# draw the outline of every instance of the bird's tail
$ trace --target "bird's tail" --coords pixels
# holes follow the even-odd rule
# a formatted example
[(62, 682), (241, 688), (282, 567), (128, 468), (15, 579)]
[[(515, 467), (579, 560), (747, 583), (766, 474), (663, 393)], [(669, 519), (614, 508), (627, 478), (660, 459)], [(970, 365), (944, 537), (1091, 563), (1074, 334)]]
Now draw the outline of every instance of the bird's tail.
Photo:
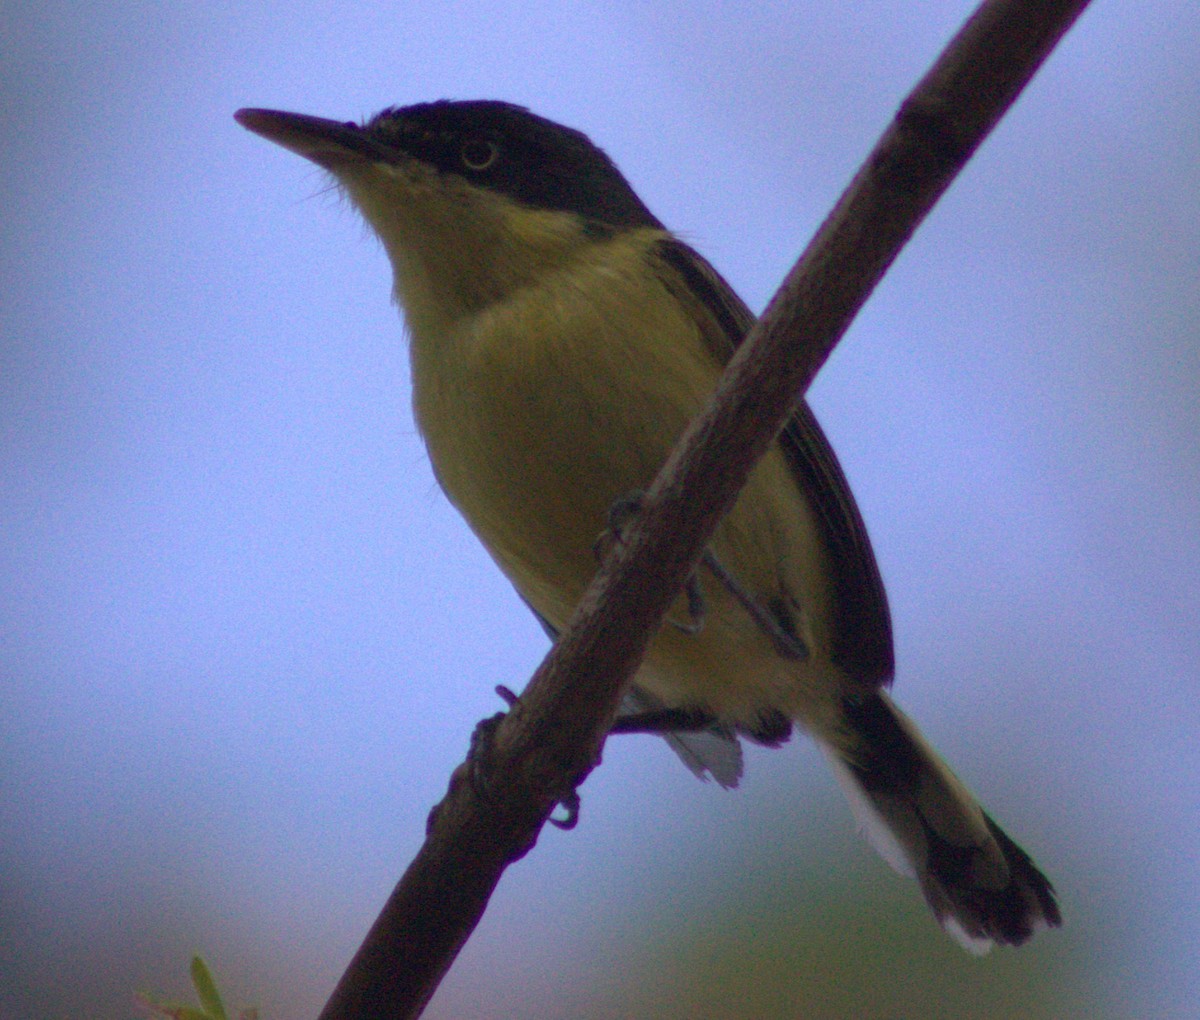
[(821, 743), (863, 830), (881, 855), (901, 873), (916, 877), (929, 904), (944, 929), (972, 953), (986, 952), (993, 944), (1020, 945), (1040, 928), (1057, 926), (1062, 922), (1052, 886), (1029, 857), (994, 822), (887, 694), (882, 691), (847, 699), (843, 732), (836, 747)]

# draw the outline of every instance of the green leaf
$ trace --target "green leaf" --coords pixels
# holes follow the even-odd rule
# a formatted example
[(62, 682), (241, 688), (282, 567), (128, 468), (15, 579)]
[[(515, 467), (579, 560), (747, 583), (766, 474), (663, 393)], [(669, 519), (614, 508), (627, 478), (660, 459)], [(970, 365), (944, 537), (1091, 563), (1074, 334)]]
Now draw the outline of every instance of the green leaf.
[(227, 1020), (227, 1016), (220, 996), (210, 971), (201, 957), (197, 955), (193, 959), (191, 965), (191, 977), (202, 1006), (204, 1020)]

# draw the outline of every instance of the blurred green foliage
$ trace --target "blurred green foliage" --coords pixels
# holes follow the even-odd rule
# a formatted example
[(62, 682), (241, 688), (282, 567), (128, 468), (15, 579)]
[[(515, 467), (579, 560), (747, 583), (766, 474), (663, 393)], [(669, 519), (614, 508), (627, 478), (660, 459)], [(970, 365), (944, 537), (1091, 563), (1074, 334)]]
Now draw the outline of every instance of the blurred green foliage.
[(723, 887), (711, 889), (707, 909), (646, 919), (647, 942), (628, 951), (631, 967), (614, 985), (598, 992), (579, 1020), (613, 1020), (632, 1017), (660, 1020), (770, 1020), (870, 1018), (874, 1020), (1110, 1020), (1122, 1014), (1100, 1001), (1105, 994), (1096, 978), (1103, 965), (1070, 930), (1083, 921), (1064, 903), (1066, 930), (1039, 933), (1025, 947), (996, 949), (980, 959), (965, 952), (942, 931), (927, 910), (914, 882), (893, 873), (869, 851), (848, 855), (830, 840), (823, 846), (807, 846), (802, 868), (794, 861), (764, 862), (750, 849), (744, 870)]

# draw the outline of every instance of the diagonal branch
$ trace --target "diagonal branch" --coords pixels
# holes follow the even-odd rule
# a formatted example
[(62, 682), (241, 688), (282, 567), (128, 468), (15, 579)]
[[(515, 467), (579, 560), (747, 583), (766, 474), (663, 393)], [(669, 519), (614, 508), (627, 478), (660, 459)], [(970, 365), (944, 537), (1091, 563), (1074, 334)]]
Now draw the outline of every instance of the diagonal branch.
[(432, 813), (426, 842), (396, 888), (322, 1013), (322, 1020), (373, 1020), (417, 1017), (481, 916), (504, 868), (530, 850), (550, 813), (595, 766), (625, 687), (665, 613), (682, 588), (721, 518), (730, 509), (754, 464), (778, 435), (800, 397), (898, 252), (1083, 8), (1088, 0), (986, 0), (918, 84), (731, 362), (709, 407), (691, 426), (646, 495), (644, 511), (597, 575), (568, 628), (536, 673), (513, 710), (491, 729), (483, 757), (485, 784), (467, 781), (468, 762), (454, 772), (446, 798)]

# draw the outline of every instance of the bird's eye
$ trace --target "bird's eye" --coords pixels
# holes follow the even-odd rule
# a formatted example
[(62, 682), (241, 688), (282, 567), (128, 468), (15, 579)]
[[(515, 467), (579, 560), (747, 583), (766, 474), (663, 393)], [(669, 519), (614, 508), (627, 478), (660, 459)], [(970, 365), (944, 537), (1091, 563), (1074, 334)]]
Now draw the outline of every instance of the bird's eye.
[(470, 139), (463, 143), (460, 153), (463, 165), (470, 170), (479, 172), (487, 169), (497, 160), (499, 153), (499, 148), (494, 142), (484, 139)]

